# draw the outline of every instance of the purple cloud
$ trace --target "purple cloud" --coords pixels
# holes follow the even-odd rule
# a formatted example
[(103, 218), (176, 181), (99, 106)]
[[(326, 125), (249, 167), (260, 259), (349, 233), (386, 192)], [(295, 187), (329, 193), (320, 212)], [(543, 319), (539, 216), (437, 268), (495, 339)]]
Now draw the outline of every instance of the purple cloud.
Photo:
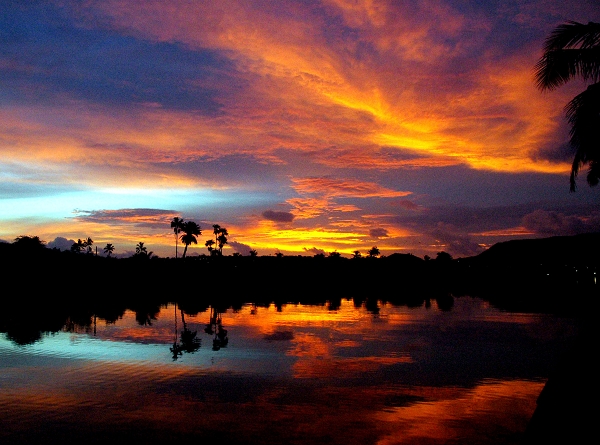
[(585, 216), (581, 215), (567, 215), (558, 212), (539, 209), (528, 214), (523, 217), (523, 226), (529, 230), (542, 235), (573, 235), (600, 231), (600, 212), (594, 212), (590, 215)]
[(265, 219), (270, 220), (276, 222), (285, 223), (292, 222), (295, 216), (288, 212), (276, 211), (268, 210), (264, 212), (263, 211), (262, 215)]
[(389, 237), (388, 231), (386, 229), (382, 228), (374, 228), (369, 231), (369, 234), (371, 238), (378, 238), (376, 239), (382, 238)]

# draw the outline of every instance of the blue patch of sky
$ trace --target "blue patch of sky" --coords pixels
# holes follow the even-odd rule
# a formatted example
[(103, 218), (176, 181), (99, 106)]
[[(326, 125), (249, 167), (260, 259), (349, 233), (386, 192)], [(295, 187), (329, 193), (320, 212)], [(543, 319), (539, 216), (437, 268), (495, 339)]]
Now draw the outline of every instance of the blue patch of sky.
[(78, 99), (116, 106), (130, 106), (141, 103), (153, 103), (165, 108), (193, 111), (208, 115), (220, 114), (219, 96), (223, 87), (231, 92), (245, 87), (240, 80), (227, 74), (235, 69), (232, 62), (215, 51), (203, 50), (194, 51), (178, 43), (152, 42), (118, 34), (108, 30), (78, 28), (58, 8), (7, 8), (0, 19), (0, 39), (3, 43), (0, 53), (0, 60), (4, 60), (4, 68), (0, 68), (0, 73), (4, 81), (0, 87), (0, 97), (22, 101), (28, 97), (34, 100), (53, 100), (58, 92)]
[(234, 190), (187, 189), (183, 190), (145, 189), (121, 189), (79, 190), (50, 194), (46, 189), (40, 195), (23, 198), (14, 198), (2, 200), (3, 211), (0, 215), (0, 220), (13, 220), (25, 218), (33, 219), (43, 215), (45, 219), (61, 219), (75, 217), (74, 209), (85, 209), (85, 211), (131, 209), (139, 208), (158, 209), (173, 209), (180, 212), (197, 212), (203, 215), (217, 216), (239, 211), (245, 208), (262, 208), (266, 206), (275, 204), (272, 196), (265, 193), (257, 193)]

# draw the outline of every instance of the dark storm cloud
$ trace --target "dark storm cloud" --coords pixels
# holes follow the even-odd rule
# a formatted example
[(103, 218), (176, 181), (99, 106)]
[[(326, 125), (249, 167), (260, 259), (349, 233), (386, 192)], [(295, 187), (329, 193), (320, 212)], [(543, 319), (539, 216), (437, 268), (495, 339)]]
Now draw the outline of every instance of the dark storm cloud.
[(482, 252), (484, 248), (474, 241), (460, 229), (442, 223), (438, 224), (437, 228), (431, 232), (432, 237), (439, 243), (445, 246), (442, 250), (454, 256), (466, 257), (476, 255)]
[(534, 210), (536, 206), (532, 205), (525, 205), (478, 208), (462, 206), (444, 206), (432, 207), (417, 214), (412, 212), (394, 217), (392, 221), (402, 226), (406, 226), (415, 230), (431, 232), (439, 230), (440, 224), (452, 227), (460, 227), (462, 232), (480, 232), (504, 229), (518, 226), (524, 216)]
[(375, 228), (369, 230), (369, 234), (371, 238), (376, 239), (388, 237), (389, 235), (387, 230), (383, 228)]
[(400, 207), (408, 210), (415, 211), (421, 209), (421, 207), (413, 202), (408, 200), (400, 200), (395, 202), (391, 203), (391, 205), (396, 205)]
[(276, 222), (286, 223), (288, 222), (292, 222), (294, 218), (294, 215), (288, 212), (276, 211), (268, 210), (264, 212), (263, 211), (262, 215), (265, 219)]
[(575, 152), (569, 143), (567, 142), (560, 144), (548, 145), (540, 148), (536, 154), (535, 152), (534, 159), (537, 160), (547, 160), (553, 162), (572, 162)]
[(239, 81), (229, 75), (234, 69), (231, 63), (214, 51), (192, 51), (179, 44), (166, 42), (155, 43), (107, 31), (78, 27), (56, 7), (23, 7), (4, 11), (0, 23), (0, 39), (3, 43), (0, 55), (0, 74), (3, 79), (3, 93), (8, 97), (21, 101), (52, 102), (65, 94), (74, 98), (119, 107), (143, 104), (171, 109), (195, 111), (210, 115), (219, 114), (221, 106), (217, 99), (217, 89), (233, 89), (241, 87)]
[(507, 230), (522, 226), (531, 231), (541, 235), (554, 234), (559, 234), (562, 229), (571, 234), (592, 231), (600, 231), (600, 226), (598, 222), (598, 214), (589, 206), (562, 205), (538, 202), (516, 205), (479, 208), (460, 206), (451, 207), (443, 206), (429, 208), (417, 214), (409, 213), (393, 217), (392, 221), (401, 226), (429, 233), (438, 238), (448, 240), (447, 233), (481, 233)]
[(589, 214), (572, 214), (570, 215), (559, 212), (539, 209), (528, 214), (523, 217), (523, 226), (528, 229), (538, 234), (547, 236), (562, 235), (574, 235), (584, 233), (600, 232), (600, 212), (596, 211)]

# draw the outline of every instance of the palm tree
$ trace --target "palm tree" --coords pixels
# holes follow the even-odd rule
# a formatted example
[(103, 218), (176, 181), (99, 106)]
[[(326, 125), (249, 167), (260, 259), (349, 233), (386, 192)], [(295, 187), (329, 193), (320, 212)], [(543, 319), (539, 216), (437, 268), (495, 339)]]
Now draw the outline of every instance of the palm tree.
[(219, 224), (213, 224), (213, 233), (215, 236), (215, 244), (218, 244), (218, 238), (220, 231), (221, 228)]
[(139, 242), (136, 246), (136, 255), (146, 255), (147, 253), (147, 249), (144, 245), (144, 242)]
[(222, 255), (222, 250), (225, 244), (227, 244), (227, 240), (228, 232), (226, 228), (222, 227), (218, 224), (213, 224), (213, 233), (215, 236), (215, 242), (210, 244), (210, 246), (207, 242), (206, 246), (210, 249), (209, 250), (213, 255), (213, 246), (217, 246), (219, 255)]
[(111, 254), (114, 252), (115, 248), (113, 244), (108, 242), (104, 249), (104, 253), (107, 254), (108, 257), (111, 257)]
[(216, 242), (211, 239), (210, 239), (205, 242), (205, 246), (206, 246), (208, 250), (210, 255), (212, 256), (213, 254), (214, 247), (213, 247), (215, 243)]
[(355, 250), (353, 253), (353, 259), (357, 259), (362, 257), (362, 255), (360, 251), (359, 250)]
[(222, 255), (222, 251), (225, 244), (227, 244), (227, 240), (228, 232), (226, 228), (223, 227), (219, 229), (219, 234), (217, 238), (219, 251), (219, 254)]
[(133, 257), (144, 259), (150, 259), (153, 254), (151, 250), (150, 253), (144, 245), (144, 242), (139, 242), (136, 246), (136, 252)]
[(184, 220), (176, 215), (171, 222), (171, 228), (173, 229), (175, 237), (176, 247), (176, 259), (178, 256), (178, 244), (179, 234), (181, 233), (184, 222)]
[(71, 249), (70, 247), (71, 252), (80, 253), (85, 247), (84, 242), (80, 239), (78, 239), (78, 241), (72, 244)]
[(380, 254), (380, 250), (375, 246), (369, 250), (368, 255), (369, 258), (375, 258), (379, 256)]
[(537, 85), (540, 90), (553, 90), (577, 77), (586, 82), (591, 82), (587, 89), (578, 95), (565, 106), (567, 119), (571, 126), (570, 135), (570, 144), (575, 151), (570, 178), (570, 191), (576, 191), (575, 180), (580, 168), (587, 164), (589, 168), (587, 178), (588, 186), (596, 186), (600, 179), (600, 23), (591, 22), (584, 24), (573, 21), (569, 21), (555, 28), (545, 42), (544, 53), (535, 66), (535, 74)]
[(93, 241), (90, 236), (83, 242), (84, 247), (87, 248), (87, 253), (90, 254), (92, 253), (92, 246), (94, 242)]
[(197, 236), (201, 235), (201, 230), (199, 225), (193, 221), (188, 221), (183, 223), (182, 228), (183, 233), (180, 237), (185, 246), (184, 251), (181, 258), (185, 258), (187, 251), (188, 246), (193, 243), (193, 244), (197, 244)]

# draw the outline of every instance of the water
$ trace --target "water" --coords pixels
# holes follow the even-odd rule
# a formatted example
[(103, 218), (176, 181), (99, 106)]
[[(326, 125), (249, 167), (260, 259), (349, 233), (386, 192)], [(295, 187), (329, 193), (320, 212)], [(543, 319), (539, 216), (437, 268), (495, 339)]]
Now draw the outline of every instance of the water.
[(440, 310), (435, 303), (413, 308), (380, 303), (378, 308), (355, 307), (351, 300), (343, 300), (338, 308), (319, 305), (247, 306), (218, 313), (210, 309), (190, 314), (171, 303), (144, 314), (125, 309), (111, 322), (91, 313), (87, 324), (67, 321), (61, 330), (45, 332), (30, 341), (20, 341), (8, 328), (0, 336), (0, 441), (3, 445), (74, 442), (167, 444), (190, 440), (217, 440), (222, 443), (267, 444), (518, 444), (549, 373), (574, 330), (572, 321), (550, 315), (503, 312), (478, 299), (460, 296), (450, 310)]

